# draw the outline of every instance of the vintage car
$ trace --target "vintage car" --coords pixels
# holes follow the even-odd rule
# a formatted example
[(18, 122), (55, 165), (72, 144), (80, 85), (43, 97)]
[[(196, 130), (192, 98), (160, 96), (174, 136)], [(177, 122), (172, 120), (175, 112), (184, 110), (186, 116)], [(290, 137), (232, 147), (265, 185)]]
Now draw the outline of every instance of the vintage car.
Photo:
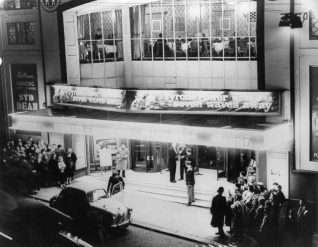
[(76, 228), (76, 233), (81, 235), (81, 232), (87, 232), (88, 229), (97, 232), (102, 228), (107, 230), (114, 229), (120, 229), (128, 227), (130, 223), (132, 210), (119, 201), (117, 201), (109, 196), (106, 192), (104, 188), (84, 182), (77, 182), (68, 186), (62, 190), (58, 196), (54, 196), (50, 201), (50, 206), (68, 215), (74, 219), (74, 228)]

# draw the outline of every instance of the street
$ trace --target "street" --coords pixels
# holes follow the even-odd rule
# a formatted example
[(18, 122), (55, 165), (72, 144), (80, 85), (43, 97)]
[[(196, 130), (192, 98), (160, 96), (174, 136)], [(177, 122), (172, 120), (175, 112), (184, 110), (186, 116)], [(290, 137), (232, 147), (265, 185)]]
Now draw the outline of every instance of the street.
[(195, 247), (198, 243), (178, 238), (164, 234), (141, 228), (133, 226), (129, 226), (127, 230), (121, 233), (116, 234), (112, 236), (108, 243), (106, 243), (103, 245), (97, 245), (100, 246), (110, 246), (115, 247), (119, 246), (140, 247), (150, 247), (148, 246), (157, 247), (168, 247), (176, 246), (191, 247)]

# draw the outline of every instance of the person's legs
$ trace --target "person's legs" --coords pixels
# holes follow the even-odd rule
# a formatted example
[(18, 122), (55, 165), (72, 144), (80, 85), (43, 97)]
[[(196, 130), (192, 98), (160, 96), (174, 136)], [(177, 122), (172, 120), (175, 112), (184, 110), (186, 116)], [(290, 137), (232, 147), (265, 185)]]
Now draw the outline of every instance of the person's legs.
[(221, 236), (225, 236), (225, 234), (223, 230), (223, 227), (222, 226), (218, 226), (218, 234)]
[(180, 165), (180, 180), (183, 180), (184, 178), (184, 165), (182, 162)]
[(122, 170), (117, 170), (118, 172), (119, 177), (120, 175), (120, 171)]
[(125, 177), (125, 170), (122, 170), (122, 177)]
[(192, 202), (196, 201), (195, 200), (194, 193), (194, 185), (192, 185), (192, 192), (191, 190), (192, 194)]
[(187, 185), (187, 189), (188, 201), (188, 205), (190, 206), (192, 202), (192, 198), (191, 185)]

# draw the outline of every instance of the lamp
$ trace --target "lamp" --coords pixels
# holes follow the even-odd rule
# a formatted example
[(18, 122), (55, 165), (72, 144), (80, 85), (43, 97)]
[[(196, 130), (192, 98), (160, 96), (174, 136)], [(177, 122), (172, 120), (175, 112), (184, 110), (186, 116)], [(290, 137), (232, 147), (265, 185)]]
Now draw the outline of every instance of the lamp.
[(280, 27), (284, 27), (289, 26), (293, 29), (296, 28), (301, 28), (303, 27), (302, 23), (308, 18), (308, 14), (304, 12), (302, 16), (303, 20), (301, 20), (301, 16), (298, 16), (302, 14), (303, 13), (284, 13), (286, 14), (281, 14), (283, 15), (280, 20), (279, 25)]
[(290, 26), (290, 14), (283, 14), (279, 23), (279, 27), (283, 27)]

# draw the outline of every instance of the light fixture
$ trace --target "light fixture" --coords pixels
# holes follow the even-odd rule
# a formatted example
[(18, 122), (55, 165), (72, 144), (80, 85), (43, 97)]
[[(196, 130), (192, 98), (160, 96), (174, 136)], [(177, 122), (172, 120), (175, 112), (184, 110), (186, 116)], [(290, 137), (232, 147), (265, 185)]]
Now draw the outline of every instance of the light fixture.
[[(281, 14), (283, 15), (280, 20), (279, 25), (280, 27), (284, 27), (289, 26), (293, 29), (296, 28), (301, 28), (303, 27), (302, 23), (308, 18), (308, 13), (284, 13), (286, 14)], [(303, 14), (302, 16), (303, 20), (301, 20), (301, 14)]]

